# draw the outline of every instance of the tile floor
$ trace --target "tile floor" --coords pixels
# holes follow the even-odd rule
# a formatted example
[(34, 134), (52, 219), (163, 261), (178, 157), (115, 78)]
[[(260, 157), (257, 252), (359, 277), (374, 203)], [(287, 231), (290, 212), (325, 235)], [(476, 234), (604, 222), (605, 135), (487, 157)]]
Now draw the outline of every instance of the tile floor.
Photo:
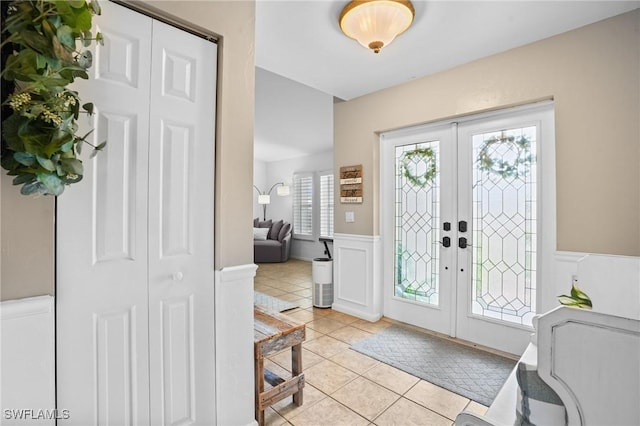
[[(306, 324), (307, 339), (303, 345), (303, 364), (306, 383), (304, 390), (304, 404), (299, 407), (293, 405), (291, 396), (265, 410), (265, 423), (272, 426), (287, 425), (337, 426), (342, 425), (452, 425), (457, 414), (465, 409), (484, 414), (487, 408), (477, 403), (350, 349), (351, 344), (391, 325), (390, 321), (385, 319), (372, 323), (329, 309), (312, 308), (312, 293), (311, 262), (292, 260), (279, 264), (260, 264), (255, 279), (255, 290), (281, 299), (298, 302), (301, 307), (284, 313)], [(274, 355), (265, 361), (265, 367), (282, 377), (290, 377), (290, 352), (287, 350)]]

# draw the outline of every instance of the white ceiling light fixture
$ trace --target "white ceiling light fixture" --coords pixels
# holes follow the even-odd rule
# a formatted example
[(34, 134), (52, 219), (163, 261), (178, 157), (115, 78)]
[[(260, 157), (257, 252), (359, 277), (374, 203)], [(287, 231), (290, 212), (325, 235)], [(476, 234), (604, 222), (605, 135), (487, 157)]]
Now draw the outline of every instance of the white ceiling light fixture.
[(412, 23), (415, 15), (415, 11), (411, 2), (407, 0), (354, 0), (345, 6), (340, 16), (339, 21), (341, 29), (345, 35), (356, 40), (363, 46), (372, 50), (376, 53), (393, 41), (395, 37), (408, 29)]

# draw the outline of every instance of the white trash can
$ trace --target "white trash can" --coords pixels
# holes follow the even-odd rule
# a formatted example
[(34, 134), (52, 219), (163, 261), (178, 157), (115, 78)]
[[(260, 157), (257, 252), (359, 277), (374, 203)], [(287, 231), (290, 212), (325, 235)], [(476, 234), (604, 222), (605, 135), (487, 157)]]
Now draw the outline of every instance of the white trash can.
[(329, 258), (315, 258), (312, 263), (313, 293), (313, 298), (312, 302), (314, 307), (323, 308), (331, 308), (333, 301), (333, 261)]

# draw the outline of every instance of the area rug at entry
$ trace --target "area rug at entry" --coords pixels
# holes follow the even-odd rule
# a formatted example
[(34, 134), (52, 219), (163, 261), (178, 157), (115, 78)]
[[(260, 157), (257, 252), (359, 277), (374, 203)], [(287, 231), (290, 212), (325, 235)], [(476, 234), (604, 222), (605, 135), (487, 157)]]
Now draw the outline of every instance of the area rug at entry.
[(470, 399), (486, 406), (490, 405), (515, 365), (516, 361), (404, 327), (394, 325), (353, 345), (352, 349)]
[(291, 302), (276, 298), (260, 292), (254, 291), (254, 304), (263, 306), (270, 310), (274, 310), (280, 312), (296, 308), (300, 305), (299, 304)]

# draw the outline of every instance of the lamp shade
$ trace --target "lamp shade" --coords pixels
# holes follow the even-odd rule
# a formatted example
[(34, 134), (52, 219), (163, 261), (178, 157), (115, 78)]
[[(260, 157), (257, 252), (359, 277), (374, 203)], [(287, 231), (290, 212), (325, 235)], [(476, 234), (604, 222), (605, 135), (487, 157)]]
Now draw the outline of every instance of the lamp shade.
[(282, 185), (277, 187), (277, 195), (280, 196), (286, 196), (290, 195), (290, 187), (286, 185)]
[(413, 6), (409, 0), (353, 0), (342, 11), (339, 21), (341, 29), (347, 36), (356, 40), (363, 46), (372, 49), (376, 54), (383, 47), (391, 43), (396, 36), (407, 30), (413, 21), (415, 13)]
[(260, 194), (258, 197), (258, 203), (262, 205), (270, 204), (270, 195), (264, 194)]

